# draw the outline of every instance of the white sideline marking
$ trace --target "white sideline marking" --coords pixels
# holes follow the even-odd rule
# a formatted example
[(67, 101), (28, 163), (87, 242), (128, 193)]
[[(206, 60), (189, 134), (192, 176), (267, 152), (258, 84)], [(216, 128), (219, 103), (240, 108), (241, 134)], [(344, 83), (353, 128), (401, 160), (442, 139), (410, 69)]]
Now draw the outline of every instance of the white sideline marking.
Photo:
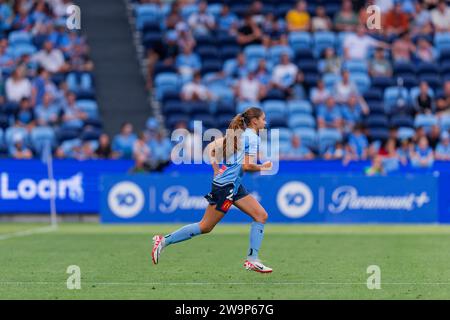
[[(217, 283), (205, 282), (174, 282), (170, 283), (164, 282), (146, 282), (142, 283), (132, 282), (83, 282), (84, 284), (91, 285), (120, 286), (152, 286), (156, 285), (183, 286), (203, 286), (226, 285), (254, 285), (258, 286), (273, 285), (341, 285), (361, 285), (366, 286), (367, 282), (269, 282), (259, 283), (237, 282), (221, 282)], [(17, 281), (0, 281), (0, 285), (65, 285), (65, 282), (51, 281), (36, 281), (38, 282), (31, 281), (27, 282)], [(424, 286), (445, 285), (450, 285), (450, 282), (424, 282), (420, 283), (408, 282), (386, 282), (381, 285), (420, 285)]]
[(12, 233), (1, 235), (0, 236), (0, 241), (12, 238), (19, 237), (27, 236), (36, 234), (43, 233), (51, 232), (57, 230), (57, 226), (45, 226), (47, 227), (43, 227), (31, 229), (23, 231), (20, 231)]

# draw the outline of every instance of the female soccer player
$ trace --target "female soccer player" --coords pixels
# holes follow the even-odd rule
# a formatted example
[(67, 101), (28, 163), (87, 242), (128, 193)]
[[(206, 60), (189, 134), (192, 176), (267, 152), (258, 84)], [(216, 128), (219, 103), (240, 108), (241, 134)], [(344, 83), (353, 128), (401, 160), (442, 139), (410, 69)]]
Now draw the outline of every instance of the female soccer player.
[[(264, 233), (264, 226), (268, 216), (267, 212), (253, 196), (249, 194), (241, 183), (242, 176), (244, 171), (254, 171), (270, 170), (273, 166), (269, 160), (261, 165), (257, 165), (257, 152), (260, 141), (258, 134), (259, 130), (264, 128), (266, 123), (264, 112), (260, 108), (253, 107), (234, 117), (231, 122), (224, 138), (217, 139), (208, 145), (210, 158), (214, 171), (214, 175), (211, 192), (205, 196), (209, 204), (200, 222), (187, 225), (172, 233), (165, 236), (157, 235), (153, 237), (152, 262), (157, 265), (162, 250), (168, 246), (189, 239), (200, 234), (205, 234), (211, 232), (215, 226), (224, 216), (233, 204), (242, 211), (247, 214), (254, 220), (251, 225), (248, 255), (244, 265), (245, 269), (263, 273), (269, 273), (273, 270), (260, 262), (258, 255)], [(218, 162), (226, 163), (219, 167)]]

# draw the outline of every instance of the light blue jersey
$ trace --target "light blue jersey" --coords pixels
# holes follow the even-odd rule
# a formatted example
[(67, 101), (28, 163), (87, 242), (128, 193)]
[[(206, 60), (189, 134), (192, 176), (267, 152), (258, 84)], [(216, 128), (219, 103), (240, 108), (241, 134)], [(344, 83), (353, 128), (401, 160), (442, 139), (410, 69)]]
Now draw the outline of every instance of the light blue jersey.
[(244, 147), (237, 151), (235, 155), (230, 159), (229, 163), (221, 165), (221, 172), (214, 177), (213, 182), (215, 185), (222, 186), (232, 183), (234, 184), (234, 194), (236, 193), (241, 183), (241, 179), (243, 174), (242, 164), (243, 165), (245, 155), (257, 156), (258, 148), (260, 142), (260, 138), (251, 128), (247, 128), (241, 136), (241, 145)]

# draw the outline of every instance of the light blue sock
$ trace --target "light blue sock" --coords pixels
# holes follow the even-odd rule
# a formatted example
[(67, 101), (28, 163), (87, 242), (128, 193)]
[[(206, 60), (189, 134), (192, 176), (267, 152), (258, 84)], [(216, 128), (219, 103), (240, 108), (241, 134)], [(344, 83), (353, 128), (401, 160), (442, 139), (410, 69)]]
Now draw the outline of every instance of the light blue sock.
[(249, 245), (248, 258), (249, 258), (253, 260), (258, 259), (258, 252), (261, 246), (264, 234), (264, 224), (259, 222), (252, 222), (250, 230), (250, 241)]
[(201, 232), (200, 228), (199, 223), (194, 223), (192, 224), (186, 225), (172, 233), (165, 236), (165, 246), (176, 243), (184, 241), (190, 239), (195, 236), (200, 234)]

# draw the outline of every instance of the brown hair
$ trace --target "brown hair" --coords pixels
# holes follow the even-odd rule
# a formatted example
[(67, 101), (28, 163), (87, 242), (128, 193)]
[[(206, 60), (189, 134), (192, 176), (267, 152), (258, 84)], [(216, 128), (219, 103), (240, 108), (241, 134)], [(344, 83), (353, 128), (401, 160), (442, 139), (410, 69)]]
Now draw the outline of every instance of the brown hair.
[[(258, 118), (262, 116), (263, 112), (260, 108), (254, 107), (250, 107), (244, 112), (237, 115), (232, 119), (227, 130), (225, 137), (223, 141), (222, 152), (226, 159), (237, 151), (240, 147), (240, 136), (245, 129), (250, 125), (252, 119)], [(231, 143), (226, 142), (232, 139), (234, 140), (233, 146), (231, 151)]]

